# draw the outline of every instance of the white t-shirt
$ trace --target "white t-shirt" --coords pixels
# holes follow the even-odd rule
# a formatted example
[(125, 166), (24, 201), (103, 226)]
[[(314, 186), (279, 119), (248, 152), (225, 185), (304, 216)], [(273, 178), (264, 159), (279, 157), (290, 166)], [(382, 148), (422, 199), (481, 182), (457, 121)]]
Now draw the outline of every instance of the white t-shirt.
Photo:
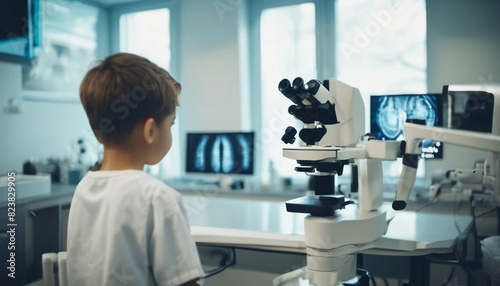
[(178, 285), (204, 275), (195, 244), (191, 236), (186, 214), (179, 193), (153, 177), (139, 170), (124, 170), (122, 171), (105, 171), (89, 172), (77, 186), (71, 205), (68, 226), (68, 271), (69, 285), (75, 286), (84, 285)]

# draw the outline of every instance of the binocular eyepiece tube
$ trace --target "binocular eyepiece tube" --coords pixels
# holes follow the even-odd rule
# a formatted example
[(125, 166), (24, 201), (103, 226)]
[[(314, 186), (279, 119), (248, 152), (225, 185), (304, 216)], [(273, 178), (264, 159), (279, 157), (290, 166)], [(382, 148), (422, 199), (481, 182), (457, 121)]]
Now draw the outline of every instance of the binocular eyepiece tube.
[(297, 91), (292, 85), (288, 79), (284, 79), (280, 81), (278, 88), (281, 93), (286, 97), (296, 104), (301, 104), (302, 100), (298, 95)]
[(318, 80), (310, 80), (306, 85), (301, 77), (296, 77), (291, 84), (288, 79), (281, 80), (278, 86), (279, 91), (289, 99), (296, 104), (311, 105), (317, 105), (326, 103), (330, 101), (330, 97), (329, 92)]

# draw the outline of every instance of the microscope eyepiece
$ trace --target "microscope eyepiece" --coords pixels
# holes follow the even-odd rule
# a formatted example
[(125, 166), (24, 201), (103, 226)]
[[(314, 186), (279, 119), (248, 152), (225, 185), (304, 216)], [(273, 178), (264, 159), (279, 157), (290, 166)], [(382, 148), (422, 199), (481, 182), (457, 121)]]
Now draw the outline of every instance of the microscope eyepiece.
[(286, 97), (296, 104), (300, 104), (301, 100), (301, 98), (297, 96), (297, 92), (296, 91), (292, 86), (289, 80), (288, 79), (284, 79), (282, 80), (281, 80), (278, 86), (279, 91)]
[(284, 95), (288, 97), (287, 94), (293, 92), (290, 82), (288, 79), (285, 79), (281, 80), (278, 86), (279, 91)]
[(300, 77), (298, 77), (294, 79), (292, 83), (293, 88), (297, 91), (295, 92), (299, 92), (299, 91), (304, 89), (304, 80)]
[(334, 99), (331, 99), (328, 89), (323, 86), (322, 83), (314, 79), (304, 83), (304, 81), (301, 77), (297, 77), (291, 82), (285, 78), (280, 81), (278, 88), (280, 92), (293, 102), (296, 106), (289, 106), (288, 113), (305, 123), (312, 123), (318, 121), (324, 124), (334, 124), (338, 123), (335, 108), (335, 104)]

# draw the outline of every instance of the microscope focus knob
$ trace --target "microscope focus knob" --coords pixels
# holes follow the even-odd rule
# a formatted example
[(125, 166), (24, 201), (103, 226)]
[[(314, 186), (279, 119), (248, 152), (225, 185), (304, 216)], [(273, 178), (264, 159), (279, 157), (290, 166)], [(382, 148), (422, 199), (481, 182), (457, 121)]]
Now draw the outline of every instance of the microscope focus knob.
[(296, 129), (294, 127), (290, 126), (286, 128), (285, 133), (282, 137), (281, 139), (284, 143), (289, 144), (293, 144), (295, 141), (295, 136), (297, 133)]

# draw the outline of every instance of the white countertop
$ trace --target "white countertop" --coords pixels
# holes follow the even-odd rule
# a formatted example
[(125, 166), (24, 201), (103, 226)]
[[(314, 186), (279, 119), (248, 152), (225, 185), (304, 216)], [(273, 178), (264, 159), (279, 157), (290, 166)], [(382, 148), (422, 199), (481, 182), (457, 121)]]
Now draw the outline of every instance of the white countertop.
[[(304, 234), (304, 220), (305, 214), (287, 213), (285, 207), (285, 199), (247, 198), (243, 199), (239, 198), (222, 197), (216, 193), (195, 195), (184, 194), (184, 204), (187, 210), (193, 236), (196, 242), (202, 244), (210, 244), (279, 251), (305, 253)], [(363, 253), (394, 255), (420, 255), (428, 253), (449, 251), (454, 244), (459, 233), (468, 230), (473, 218), (468, 214), (467, 203), (458, 204), (451, 202), (439, 202), (410, 204), (406, 210), (398, 212), (391, 211), (390, 202), (385, 202), (383, 208), (387, 210), (389, 224), (386, 234), (376, 242), (376, 249), (365, 250)]]

